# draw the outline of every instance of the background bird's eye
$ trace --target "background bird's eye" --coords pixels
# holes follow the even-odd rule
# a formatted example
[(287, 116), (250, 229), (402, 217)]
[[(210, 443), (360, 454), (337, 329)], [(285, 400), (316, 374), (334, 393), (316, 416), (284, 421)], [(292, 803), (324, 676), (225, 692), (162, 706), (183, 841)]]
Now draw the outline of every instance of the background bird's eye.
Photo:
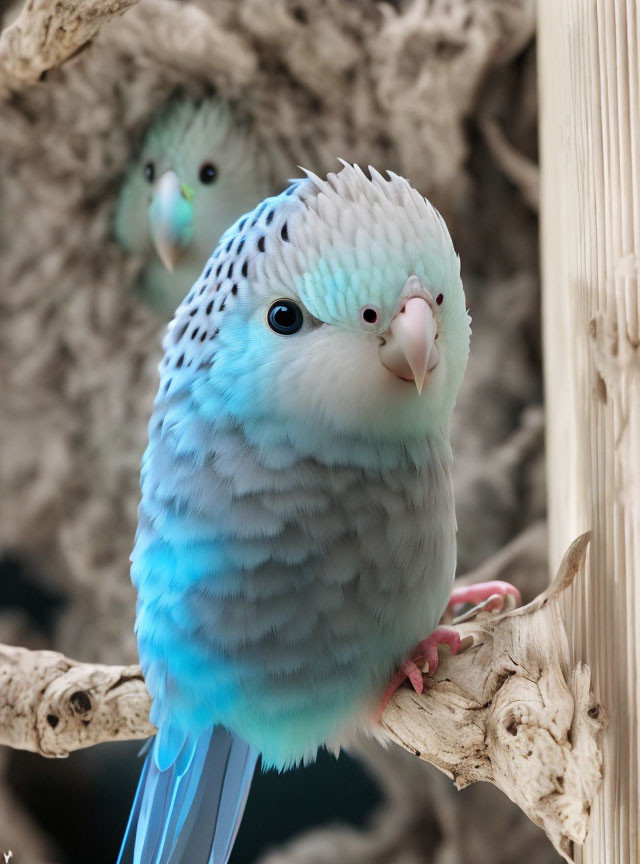
[(275, 332), (282, 335), (290, 335), (296, 333), (301, 329), (303, 322), (303, 315), (299, 306), (295, 302), (285, 299), (276, 301), (270, 308), (268, 312), (267, 319), (270, 328)]
[(437, 295), (436, 299), (436, 303), (437, 305), (441, 305), (444, 299), (444, 297), (442, 293), (441, 293)]
[(143, 172), (146, 179), (149, 183), (153, 183), (155, 176), (155, 166), (153, 161), (147, 161), (144, 166)]
[(215, 165), (210, 162), (204, 162), (200, 168), (199, 177), (200, 182), (204, 184), (210, 184), (214, 182), (217, 176), (217, 170)]
[(368, 324), (375, 324), (378, 319), (378, 313), (375, 308), (370, 307), (366, 307), (362, 310), (361, 314), (363, 321)]

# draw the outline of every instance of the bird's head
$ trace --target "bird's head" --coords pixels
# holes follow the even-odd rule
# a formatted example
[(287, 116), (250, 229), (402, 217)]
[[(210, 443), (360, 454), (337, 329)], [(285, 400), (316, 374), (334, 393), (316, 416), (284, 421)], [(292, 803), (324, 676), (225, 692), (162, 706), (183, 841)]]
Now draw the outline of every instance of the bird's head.
[[(247, 127), (237, 119), (229, 106), (215, 97), (198, 102), (175, 97), (149, 127), (140, 153), (128, 172), (119, 196), (115, 222), (116, 237), (125, 249), (142, 256), (157, 256), (168, 271), (183, 271), (182, 285), (195, 278), (220, 236), (228, 226), (269, 192), (265, 169), (260, 165), (255, 143)], [(184, 293), (173, 302), (174, 309)]]
[(327, 430), (382, 439), (447, 435), (452, 408), (467, 364), (470, 330), (458, 259), (442, 217), (406, 180), (391, 173), (388, 180), (370, 168), (370, 178), (357, 167), (345, 164), (341, 171), (322, 180), (310, 174), (277, 197), (265, 201), (226, 232), (202, 275), (177, 312), (167, 334), (159, 400), (188, 391), (203, 413), (213, 418), (231, 417), (257, 429), (307, 427), (312, 435)]

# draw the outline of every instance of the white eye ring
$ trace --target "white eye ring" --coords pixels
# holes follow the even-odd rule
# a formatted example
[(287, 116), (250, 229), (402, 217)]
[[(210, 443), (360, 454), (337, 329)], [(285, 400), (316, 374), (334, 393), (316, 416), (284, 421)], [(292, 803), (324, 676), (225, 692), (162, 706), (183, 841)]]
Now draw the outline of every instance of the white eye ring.
[(374, 305), (364, 305), (360, 311), (360, 319), (367, 325), (374, 325), (378, 323), (380, 318), (379, 310)]

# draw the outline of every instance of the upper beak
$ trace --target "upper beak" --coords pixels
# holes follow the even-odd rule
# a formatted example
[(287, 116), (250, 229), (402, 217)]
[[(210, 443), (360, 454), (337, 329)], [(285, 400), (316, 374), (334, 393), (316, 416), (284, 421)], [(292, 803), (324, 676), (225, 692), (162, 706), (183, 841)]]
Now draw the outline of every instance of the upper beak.
[(167, 270), (172, 271), (179, 257), (191, 241), (193, 234), (193, 207), (188, 191), (173, 171), (166, 171), (157, 182), (149, 209), (150, 228), (154, 245), (160, 258)]
[(432, 305), (422, 297), (413, 297), (408, 299), (392, 321), (387, 331), (382, 334), (382, 343), (379, 349), (379, 356), (382, 363), (389, 371), (401, 378), (414, 381), (419, 394), (422, 392), (427, 375), (438, 364), (439, 354), (435, 341), (437, 333), (437, 326)]

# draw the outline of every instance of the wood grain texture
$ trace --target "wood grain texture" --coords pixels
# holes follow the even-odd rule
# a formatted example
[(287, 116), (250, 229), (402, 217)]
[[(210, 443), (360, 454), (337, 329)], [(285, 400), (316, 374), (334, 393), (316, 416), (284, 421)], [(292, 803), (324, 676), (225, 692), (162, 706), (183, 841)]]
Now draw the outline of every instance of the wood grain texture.
[(640, 264), (640, 83), (638, 59), (640, 10), (635, 0), (541, 0), (539, 7), (539, 65), (541, 116), (543, 295), (547, 415), (550, 563), (553, 568), (570, 537), (587, 528), (594, 531), (585, 580), (578, 583), (567, 599), (566, 616), (574, 661), (584, 660), (593, 668), (596, 693), (609, 710), (611, 723), (604, 739), (604, 784), (594, 806), (591, 832), (579, 859), (586, 864), (635, 864), (640, 858), (638, 827), (640, 805), (638, 783), (640, 660), (640, 333), (638, 275)]

